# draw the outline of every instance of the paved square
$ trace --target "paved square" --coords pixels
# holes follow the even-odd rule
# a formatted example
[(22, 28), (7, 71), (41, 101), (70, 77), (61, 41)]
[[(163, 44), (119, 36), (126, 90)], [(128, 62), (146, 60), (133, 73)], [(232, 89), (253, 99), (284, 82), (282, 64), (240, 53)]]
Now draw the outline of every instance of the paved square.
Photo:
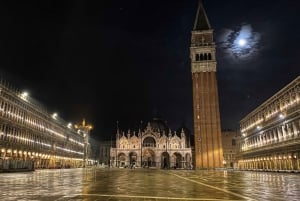
[(245, 171), (231, 171), (169, 170), (147, 169), (111, 169), (107, 168), (103, 169), (91, 168), (89, 169), (80, 169), (38, 170), (33, 172), (21, 173), (6, 173), (0, 174), (0, 200), (8, 201), (12, 200), (33, 201), (96, 201), (161, 201), (172, 200), (176, 201), (191, 200), (223, 200), (227, 201), (246, 200), (284, 200), (288, 201), (295, 200), (300, 200), (300, 174), (294, 173), (249, 172)]

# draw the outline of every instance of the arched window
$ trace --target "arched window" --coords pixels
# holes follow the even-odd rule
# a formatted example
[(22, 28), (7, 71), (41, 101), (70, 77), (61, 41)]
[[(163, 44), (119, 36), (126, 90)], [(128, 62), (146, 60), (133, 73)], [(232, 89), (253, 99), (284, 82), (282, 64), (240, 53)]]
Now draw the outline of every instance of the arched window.
[(199, 54), (196, 54), (196, 61), (199, 61), (200, 57), (199, 58)]
[(208, 60), (212, 60), (212, 58), (211, 53), (208, 53)]
[(204, 56), (204, 60), (207, 60), (207, 53), (205, 53)]
[(156, 143), (155, 139), (151, 137), (148, 137), (144, 139), (143, 143), (143, 147), (156, 147)]
[(203, 58), (203, 54), (200, 55), (200, 59), (202, 62)]

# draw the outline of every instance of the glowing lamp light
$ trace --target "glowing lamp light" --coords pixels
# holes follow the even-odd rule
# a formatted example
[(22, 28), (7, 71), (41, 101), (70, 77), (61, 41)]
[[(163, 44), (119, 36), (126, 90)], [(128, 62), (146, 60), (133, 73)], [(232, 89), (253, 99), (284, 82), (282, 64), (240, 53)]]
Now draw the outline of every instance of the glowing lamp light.
[(55, 112), (52, 116), (53, 119), (57, 119), (58, 114), (56, 113)]
[(28, 91), (27, 93), (26, 91), (22, 93), (22, 97), (26, 98), (28, 95)]
[(72, 128), (72, 123), (68, 123), (67, 127), (70, 128)]
[(24, 100), (27, 101), (27, 99), (29, 95), (29, 93), (25, 91), (19, 96)]
[(246, 45), (247, 41), (244, 39), (240, 39), (238, 42), (239, 46), (241, 46), (242, 47)]

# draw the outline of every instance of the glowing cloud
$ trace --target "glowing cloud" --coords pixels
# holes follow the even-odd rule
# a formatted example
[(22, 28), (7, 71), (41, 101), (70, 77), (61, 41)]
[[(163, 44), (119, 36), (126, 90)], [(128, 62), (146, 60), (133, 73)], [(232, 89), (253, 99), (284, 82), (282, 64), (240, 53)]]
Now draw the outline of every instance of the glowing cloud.
[(234, 61), (248, 60), (254, 57), (258, 54), (260, 47), (259, 49), (260, 34), (253, 31), (253, 30), (250, 24), (245, 24), (236, 28), (235, 30), (231, 29), (223, 29), (217, 40), (218, 46), (225, 55), (226, 58), (231, 59)]

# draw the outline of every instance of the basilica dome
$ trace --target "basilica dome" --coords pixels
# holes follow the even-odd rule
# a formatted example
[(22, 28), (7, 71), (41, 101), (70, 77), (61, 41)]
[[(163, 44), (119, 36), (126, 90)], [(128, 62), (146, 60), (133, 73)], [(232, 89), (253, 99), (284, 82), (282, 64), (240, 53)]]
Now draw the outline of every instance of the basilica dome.
[(152, 131), (163, 133), (164, 131), (166, 135), (168, 133), (170, 128), (167, 125), (166, 121), (159, 117), (155, 117), (149, 122), (151, 127), (154, 130)]

